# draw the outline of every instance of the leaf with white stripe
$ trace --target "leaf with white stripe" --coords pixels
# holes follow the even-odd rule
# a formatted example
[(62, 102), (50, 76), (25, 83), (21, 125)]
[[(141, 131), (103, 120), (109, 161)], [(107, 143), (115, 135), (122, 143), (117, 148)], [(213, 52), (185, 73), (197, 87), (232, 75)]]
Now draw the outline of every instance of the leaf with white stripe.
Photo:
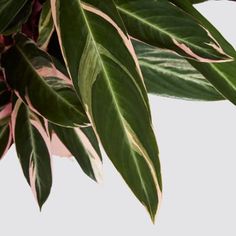
[(199, 24), (199, 22), (176, 6), (166, 0), (162, 0), (158, 1), (154, 0), (116, 0), (117, 7), (123, 19), (129, 34), (133, 37), (149, 44), (174, 50), (182, 55), (196, 60), (202, 62), (217, 62), (230, 61), (233, 59), (225, 53), (219, 45), (218, 43), (203, 26)]
[(0, 160), (2, 159), (7, 152), (11, 146), (12, 142), (12, 138), (11, 127), (9, 123), (10, 122), (7, 122), (3, 124), (1, 122), (0, 125)]
[(133, 44), (138, 57), (141, 68), (146, 86), (149, 93), (155, 94), (160, 96), (164, 96), (184, 99), (191, 100), (212, 101), (223, 100), (224, 98), (216, 90), (206, 79), (203, 75), (199, 72), (185, 59), (174, 52), (166, 49), (162, 49), (155, 47), (150, 46), (146, 44), (133, 40)]
[(16, 149), (17, 154), (22, 167), (23, 172), (28, 183), (31, 187), (35, 197), (39, 205), (40, 209), (47, 199), (49, 195), (51, 189), (52, 181), (51, 164), (50, 153), (50, 139), (45, 129), (44, 120), (40, 117), (34, 113), (29, 110), (26, 105), (19, 100), (15, 104), (12, 116), (13, 132)]
[(39, 113), (51, 122), (64, 126), (72, 127), (86, 124), (88, 120), (80, 101), (73, 88), (71, 80), (59, 71), (53, 64), (50, 56), (41, 50), (30, 40), (18, 33), (15, 37), (16, 44), (4, 53), (2, 57), (2, 64), (5, 70), (6, 78), (8, 83), (16, 92), (19, 97), (35, 112)]
[(39, 35), (37, 41), (37, 43), (41, 48), (46, 49), (47, 49), (48, 44), (54, 30), (53, 20), (52, 17), (50, 4), (50, 0), (47, 0), (43, 5), (42, 11), (40, 16), (39, 25)]
[[(55, 125), (56, 124), (50, 124), (50, 125), (55, 133), (52, 133), (52, 136), (56, 135), (62, 143), (76, 160), (79, 164), (83, 171), (90, 177), (96, 181), (100, 182), (101, 178), (101, 165), (102, 167), (100, 148), (99, 150), (98, 142), (91, 126), (84, 128), (67, 128)], [(58, 147), (60, 145), (54, 145)]]
[(4, 158), (3, 157), (9, 149), (12, 143), (12, 131), (11, 127), (10, 118), (12, 110), (12, 107), (11, 102), (3, 107), (0, 108), (0, 159)]
[(133, 192), (148, 210), (153, 220), (154, 219), (161, 196), (161, 177), (156, 140), (153, 132), (147, 95), (141, 75), (139, 66), (130, 40), (125, 30), (119, 15), (114, 4), (111, 0), (86, 1), (72, 0), (69, 5), (67, 0), (51, 0), (52, 11), (55, 25), (65, 60), (76, 90), (80, 94), (87, 113), (106, 152), (113, 163)]
[(8, 88), (3, 77), (2, 71), (0, 69), (0, 158), (1, 160), (10, 147), (12, 143), (12, 134), (11, 129), (10, 118), (12, 110), (11, 99), (11, 93)]
[(236, 104), (236, 64), (236, 52), (235, 50), (212, 24), (203, 16), (202, 16), (200, 12), (195, 9), (189, 1), (175, 0), (171, 0), (176, 4), (190, 15), (191, 15), (195, 18), (216, 38), (220, 45), (227, 54), (234, 58), (234, 61), (230, 62), (222, 63), (200, 63), (192, 60), (188, 60), (196, 69), (202, 73), (205, 77), (225, 98), (229, 99), (232, 103)]

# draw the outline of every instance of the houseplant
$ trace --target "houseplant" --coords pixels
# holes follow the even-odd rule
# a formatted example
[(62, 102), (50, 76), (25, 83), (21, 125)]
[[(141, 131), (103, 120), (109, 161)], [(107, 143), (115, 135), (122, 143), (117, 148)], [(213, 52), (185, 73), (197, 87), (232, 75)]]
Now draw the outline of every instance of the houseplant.
[(147, 91), (161, 95), (198, 100), (215, 100), (228, 99), (235, 104), (235, 51), (208, 21), (197, 12), (189, 1), (178, 1), (154, 0), (148, 1), (136, 0), (128, 1), (122, 0), (110, 1), (106, 0), (78, 1), (53, 0), (49, 1), (32, 1), (22, 0), (17, 2), (0, 0), (1, 100), (1, 110), (0, 155), (4, 155), (14, 141), (16, 149), (25, 177), (30, 185), (41, 208), (49, 195), (52, 182), (51, 171), (51, 155), (73, 155), (87, 175), (98, 181), (100, 173), (101, 157), (98, 143), (102, 144), (108, 156), (136, 196), (148, 210), (152, 219), (154, 219), (161, 196), (162, 186), (158, 150), (152, 127)]

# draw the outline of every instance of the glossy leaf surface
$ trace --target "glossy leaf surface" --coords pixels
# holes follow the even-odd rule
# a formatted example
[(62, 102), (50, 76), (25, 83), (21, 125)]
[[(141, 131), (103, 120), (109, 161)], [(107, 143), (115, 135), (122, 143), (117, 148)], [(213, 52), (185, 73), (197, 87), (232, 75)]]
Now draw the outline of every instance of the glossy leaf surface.
[(209, 21), (198, 12), (192, 5), (189, 1), (185, 0), (184, 1), (180, 0), (171, 0), (189, 14), (196, 18), (217, 40), (226, 53), (228, 53), (235, 61), (224, 63), (218, 63), (220, 64), (212, 63), (199, 63), (195, 61), (189, 60), (190, 63), (205, 76), (207, 80), (211, 82), (217, 90), (221, 92), (222, 95), (228, 99), (233, 103), (236, 104), (236, 51), (224, 38)]
[(50, 139), (45, 128), (44, 120), (34, 113), (29, 110), (19, 99), (15, 105), (13, 112), (12, 119), (14, 139), (17, 153), (19, 160), (21, 164), (24, 175), (32, 189), (40, 208), (41, 208), (44, 203), (48, 197), (51, 189), (52, 182), (51, 165), (49, 143)]
[(213, 101), (222, 100), (224, 99), (215, 89), (204, 77), (201, 73), (200, 73), (185, 59), (174, 52), (169, 50), (153, 47), (143, 43), (137, 41), (133, 41), (134, 48), (137, 54), (148, 92), (156, 95), (163, 96), (185, 99), (190, 100)]
[(52, 16), (51, 12), (50, 1), (48, 0), (44, 3), (40, 17), (39, 26), (39, 36), (37, 42), (37, 43), (41, 48), (46, 49), (47, 49), (48, 44), (51, 36), (54, 30), (54, 28)]
[(218, 62), (231, 60), (231, 58), (225, 54), (213, 37), (195, 19), (170, 2), (161, 0), (162, 1), (148, 0), (150, 1), (142, 0), (133, 0), (129, 1), (125, 0), (116, 0), (118, 10), (121, 14), (129, 34), (133, 37), (146, 43), (160, 47), (172, 49), (184, 56), (188, 57), (201, 62)]
[[(56, 124), (51, 124), (52, 129), (61, 141), (71, 154), (73, 156), (74, 156), (84, 172), (90, 177), (98, 182), (101, 178), (101, 155), (96, 137), (91, 127), (81, 128), (67, 128), (55, 125)], [(83, 130), (85, 129), (92, 136), (86, 135), (88, 134)]]
[(61, 46), (68, 69), (73, 80), (74, 86), (81, 97), (87, 113), (100, 139), (107, 154), (115, 166), (139, 200), (145, 205), (153, 219), (154, 219), (161, 193), (161, 182), (160, 167), (158, 157), (158, 149), (152, 127), (148, 101), (146, 91), (140, 74), (138, 65), (134, 53), (132, 45), (126, 33), (123, 25), (115, 6), (112, 1), (108, 0), (98, 1), (88, 1), (73, 0), (70, 5), (67, 0), (51, 0), (54, 21)]
[(40, 114), (50, 121), (63, 126), (73, 127), (87, 123), (88, 121), (81, 104), (71, 84), (71, 81), (63, 74), (55, 68), (48, 54), (38, 49), (36, 45), (24, 36), (19, 34), (15, 38), (16, 44), (3, 55), (2, 62), (4, 69), (5, 67), (6, 78), (9, 84), (16, 92), (18, 96), (36, 112)]

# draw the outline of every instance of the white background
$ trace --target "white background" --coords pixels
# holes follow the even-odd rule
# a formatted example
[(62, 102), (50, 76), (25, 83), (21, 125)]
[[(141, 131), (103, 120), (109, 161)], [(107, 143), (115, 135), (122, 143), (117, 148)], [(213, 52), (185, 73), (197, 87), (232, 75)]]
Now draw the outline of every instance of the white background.
[[(63, 235), (108, 236), (128, 235), (143, 236), (198, 236), (221, 235), (236, 236), (236, 108), (228, 102), (217, 102), (207, 103), (182, 101), (150, 96), (154, 125), (160, 149), (164, 188), (163, 201), (155, 225), (153, 226), (145, 210), (126, 186), (108, 159), (104, 157), (104, 181), (99, 186), (84, 175), (74, 160), (54, 158), (54, 181), (51, 195), (40, 213), (34, 199), (21, 171), (14, 149), (10, 151), (0, 164), (0, 235), (9, 236), (21, 235), (28, 236), (55, 235), (59, 236)], [(236, 34), (235, 30), (236, 14), (236, 3), (214, 1), (197, 6), (202, 13), (209, 18), (231, 43), (236, 46)]]

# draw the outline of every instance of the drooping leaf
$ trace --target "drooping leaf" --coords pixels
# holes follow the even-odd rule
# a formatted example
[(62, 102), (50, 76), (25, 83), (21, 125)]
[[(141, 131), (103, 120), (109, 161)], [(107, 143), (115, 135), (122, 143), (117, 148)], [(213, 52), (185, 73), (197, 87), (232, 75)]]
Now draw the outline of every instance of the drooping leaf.
[(0, 161), (6, 153), (10, 147), (12, 143), (12, 134), (11, 130), (10, 117), (12, 109), (11, 103), (1, 107), (0, 110)]
[(59, 39), (66, 63), (76, 89), (81, 96), (84, 105), (92, 123), (107, 154), (115, 166), (139, 200), (145, 205), (153, 219), (154, 219), (161, 193), (161, 181), (160, 166), (158, 158), (158, 150), (152, 127), (148, 101), (146, 91), (140, 74), (138, 65), (134, 53), (132, 45), (126, 33), (123, 25), (115, 6), (111, 0), (99, 0), (95, 1), (89, 0), (84, 1), (76, 0), (71, 0), (69, 5), (67, 0), (52, 0), (51, 4), (54, 21)]
[(12, 118), (13, 130), (14, 138), (16, 149), (17, 154), (22, 167), (23, 172), (28, 183), (30, 185), (38, 203), (40, 209), (47, 199), (50, 193), (52, 182), (51, 164), (50, 155), (49, 144), (50, 140), (45, 128), (44, 120), (40, 117), (28, 109), (27, 106), (18, 99), (14, 107)]
[(12, 143), (12, 139), (11, 128), (10, 124), (8, 122), (3, 124), (1, 122), (0, 125), (0, 161), (9, 149)]
[[(11, 91), (8, 89), (6, 84), (4, 80), (1, 80), (1, 75), (0, 76), (0, 111), (10, 102), (11, 98)], [(1, 70), (0, 73), (1, 74)]]
[(4, 156), (10, 147), (12, 143), (12, 136), (10, 120), (11, 113), (12, 109), (11, 100), (11, 93), (8, 89), (2, 75), (2, 71), (0, 69), (0, 160)]
[[(99, 181), (101, 178), (101, 155), (97, 140), (95, 135), (93, 132), (92, 127), (80, 128), (67, 128), (58, 126), (54, 124), (51, 124), (52, 128), (56, 135), (59, 139), (75, 158), (81, 167), (84, 172), (90, 177), (96, 181)], [(85, 129), (91, 135), (91, 139), (84, 130)]]
[(159, 0), (161, 1), (151, 0), (148, 1), (144, 0), (116, 0), (118, 10), (120, 12), (128, 31), (131, 36), (149, 44), (174, 50), (182, 55), (201, 62), (215, 62), (230, 61), (232, 60), (221, 48), (213, 37), (194, 18), (187, 14), (179, 8), (166, 0)]
[(190, 63), (205, 76), (206, 79), (211, 82), (216, 89), (225, 97), (231, 101), (232, 103), (236, 104), (236, 51), (224, 38), (211, 23), (196, 10), (188, 0), (171, 0), (189, 14), (196, 18), (211, 34), (215, 38), (216, 38), (223, 50), (235, 60), (231, 62), (221, 63), (199, 63), (195, 61), (189, 60)]
[(32, 6), (32, 0), (16, 0), (18, 1), (12, 0), (0, 0), (0, 34), (10, 34), (15, 32), (20, 29), (21, 25), (27, 20), (30, 14)]
[(37, 43), (41, 48), (46, 49), (48, 45), (49, 41), (54, 30), (53, 20), (52, 17), (50, 4), (50, 0), (47, 0), (44, 4), (42, 10), (39, 23), (39, 36), (37, 42)]
[(133, 44), (137, 55), (139, 60), (144, 79), (148, 92), (158, 95), (177, 98), (195, 100), (209, 101), (222, 100), (224, 99), (215, 89), (204, 77), (204, 76), (195, 69), (187, 60), (180, 56), (176, 53), (172, 51), (155, 47), (150, 46), (146, 44), (133, 40)]
[(50, 121), (63, 126), (74, 127), (74, 126), (83, 125), (88, 122), (87, 117), (84, 112), (83, 108), (73, 88), (70, 80), (63, 74), (55, 68), (49, 55), (37, 48), (38, 47), (24, 36), (19, 34), (15, 38), (16, 44), (12, 47), (3, 55), (2, 64), (5, 70), (6, 78), (9, 84), (16, 92), (18, 96), (36, 112), (40, 114)]

